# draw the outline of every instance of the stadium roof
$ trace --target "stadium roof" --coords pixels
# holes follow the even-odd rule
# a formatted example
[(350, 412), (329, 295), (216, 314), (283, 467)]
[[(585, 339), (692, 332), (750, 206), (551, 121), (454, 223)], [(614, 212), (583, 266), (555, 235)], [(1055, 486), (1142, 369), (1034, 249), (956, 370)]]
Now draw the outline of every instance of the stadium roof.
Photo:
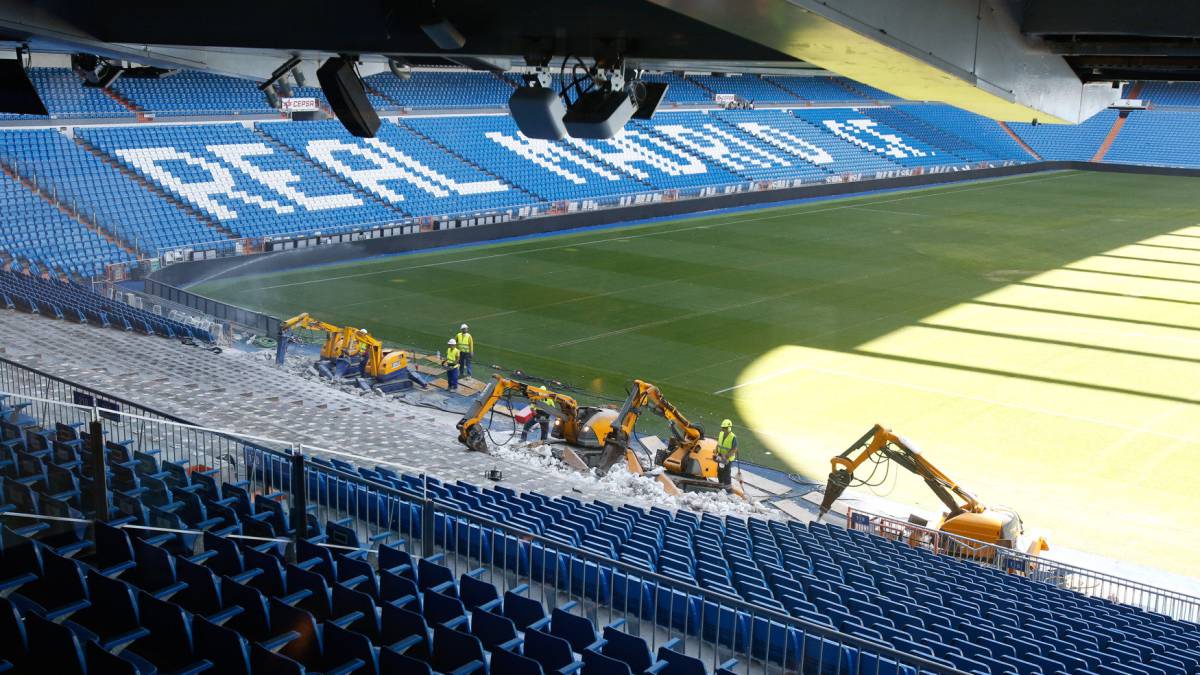
[[(941, 100), (1000, 119), (1077, 122), (1111, 103), (1118, 93), (1106, 82), (1133, 79), (1199, 79), (1200, 71), (1200, 5), (1162, 0), (907, 0), (900, 2), (865, 0), (367, 0), (353, 4), (305, 0), (178, 0), (122, 10), (88, 0), (0, 0), (0, 41), (11, 47), (28, 44), (34, 51), (89, 52), (156, 65), (208, 69), (262, 80), (291, 53), (315, 59), (333, 53), (354, 53), (381, 64), (388, 55), (448, 59), (472, 67), (523, 66), (530, 55), (583, 56), (622, 54), (638, 66), (663, 69), (750, 72), (808, 72), (822, 67), (906, 98)], [(445, 18), (467, 39), (462, 50), (440, 51), (419, 26)]]

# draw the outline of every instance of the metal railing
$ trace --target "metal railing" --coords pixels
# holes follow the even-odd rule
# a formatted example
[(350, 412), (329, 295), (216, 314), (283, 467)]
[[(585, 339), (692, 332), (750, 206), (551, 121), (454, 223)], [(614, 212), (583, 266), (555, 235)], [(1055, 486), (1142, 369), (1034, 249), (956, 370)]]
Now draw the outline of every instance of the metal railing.
[[(716, 665), (732, 658), (741, 672), (906, 672), (959, 673), (946, 665), (749, 602), (567, 543), (560, 539), (461, 509), (438, 495), (448, 489), (410, 465), (359, 457), (339, 450), (197, 426), (176, 417), (0, 358), (0, 388), (7, 392), (4, 404), (29, 403), (21, 412), (46, 422), (98, 422), (109, 441), (133, 440), (133, 448), (158, 451), (158, 460), (178, 463), (194, 470), (215, 471), (215, 480), (242, 485), (255, 503), (275, 502), (287, 512), (295, 537), (292, 546), (320, 531), (328, 535), (327, 546), (373, 550), (385, 543), (423, 557), (438, 557), (456, 573), (480, 573), (501, 590), (519, 592), (554, 607), (592, 618), (597, 624), (617, 622), (655, 647), (678, 637), (685, 639), (674, 648)], [(947, 550), (946, 534), (859, 512), (849, 513), (849, 527), (941, 552)], [(1047, 581), (1041, 570), (1051, 567), (1042, 559), (1016, 560), (1008, 550), (992, 551), (991, 564), (1007, 571), (1019, 562), (1031, 581)], [(1140, 587), (1146, 598), (1156, 594), (1163, 600), (1135, 604), (1169, 614), (1168, 592), (1124, 580), (1123, 588)], [(980, 543), (960, 538), (954, 544), (972, 550), (975, 558), (985, 558)], [(1089, 571), (1055, 564), (1057, 569), (1077, 574)], [(1108, 576), (1091, 573), (1090, 580)]]
[[(301, 540), (322, 531), (328, 538), (323, 544), (339, 549), (369, 549), (378, 555), (378, 545), (385, 543), (425, 558), (439, 559), (457, 575), (471, 571), (495, 585), (501, 593), (512, 591), (607, 625), (619, 621), (624, 631), (641, 636), (654, 650), (678, 637), (672, 649), (718, 664), (737, 659), (736, 672), (855, 672), (898, 675), (903, 672), (961, 673), (943, 664), (844, 633), (831, 626), (809, 622), (528, 531), (473, 514), (440, 500), (431, 488), (436, 482), (409, 466), (351, 456), (339, 451), (195, 426), (54, 377), (35, 384), (32, 371), (21, 378), (4, 377), (0, 382), (34, 384), (46, 394), (71, 397), (64, 401), (5, 390), (4, 405), (28, 403), (20, 412), (46, 423), (95, 422), (102, 426), (104, 439), (132, 449), (154, 450), (159, 463), (172, 462), (194, 471), (211, 472), (213, 481), (241, 486), (259, 509), (274, 501), (289, 514), (295, 538), (287, 541), (271, 532), (243, 532), (247, 538), (285, 543), (293, 560)], [(340, 456), (411, 471), (408, 487), (381, 484), (333, 463)], [(169, 521), (157, 521), (151, 516), (128, 526), (200, 535)], [(42, 517), (28, 512), (3, 514), (0, 518)], [(0, 372), (24, 370), (4, 360)], [(86, 392), (91, 402), (76, 402), (75, 392)]]
[(1200, 623), (1200, 597), (1037, 556), (1024, 552), (910, 523), (903, 520), (854, 509), (847, 509), (847, 528), (872, 534), (923, 549), (935, 554), (970, 562), (1078, 593), (1136, 607), (1192, 623)]

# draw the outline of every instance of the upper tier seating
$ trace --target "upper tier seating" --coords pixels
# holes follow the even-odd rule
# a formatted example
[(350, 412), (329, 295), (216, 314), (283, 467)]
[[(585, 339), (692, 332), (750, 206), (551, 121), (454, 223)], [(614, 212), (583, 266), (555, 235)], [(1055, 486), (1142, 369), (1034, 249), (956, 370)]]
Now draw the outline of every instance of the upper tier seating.
[(67, 68), (32, 68), (29, 72), (30, 78), (41, 97), (51, 117), (62, 118), (110, 118), (133, 117), (134, 113), (104, 91), (96, 88), (84, 87), (80, 78)]
[(642, 78), (647, 82), (666, 83), (668, 87), (665, 97), (666, 102), (682, 104), (712, 104), (714, 92), (707, 90), (688, 77), (669, 72), (667, 73), (647, 73)]
[(1008, 126), (1045, 160), (1064, 160), (1087, 161), (1092, 159), (1112, 127), (1118, 115), (1117, 110), (1107, 109), (1099, 112), (1078, 125), (1033, 124), (1012, 122)]
[(210, 124), (81, 129), (80, 135), (145, 178), (180, 197), (242, 237), (254, 237), (318, 231), (328, 233), (349, 231), (367, 225), (395, 222), (402, 214), (368, 197), (252, 130), (238, 124)]
[(254, 81), (195, 71), (180, 71), (162, 78), (120, 78), (112, 85), (112, 89), (142, 110), (152, 112), (157, 116), (222, 115), (241, 113), (273, 113), (277, 111), (269, 105), (263, 93)]
[(1149, 102), (1156, 107), (1200, 107), (1200, 83), (1192, 82), (1145, 82), (1137, 97)]
[(842, 78), (818, 76), (768, 76), (770, 81), (806, 101), (829, 102), (867, 101), (866, 97), (846, 87)]
[(975, 146), (997, 158), (1018, 161), (1029, 161), (1033, 159), (996, 121), (961, 109), (938, 103), (939, 104), (905, 104), (893, 106), (893, 110), (921, 121), (928, 125), (963, 139)]
[[(136, 250), (155, 255), (164, 251), (204, 242), (215, 248), (232, 248), (232, 242), (190, 214), (129, 178), (104, 160), (57, 131), (0, 131), (0, 155), (6, 164), (28, 179), (36, 180), (43, 189), (54, 193), (56, 197)], [(80, 129), (80, 134), (85, 135), (90, 130)]]
[(1104, 159), (1109, 162), (1185, 167), (1200, 167), (1200, 154), (1196, 151), (1200, 144), (1200, 112), (1153, 110), (1131, 112)]
[(839, 76), (832, 79), (843, 87), (857, 94), (864, 96), (869, 99), (879, 101), (890, 101), (897, 100), (900, 98), (887, 92), (853, 80), (848, 78)]
[(119, 302), (106, 299), (82, 286), (9, 271), (0, 270), (0, 309), (15, 309), (39, 314), (58, 319), (171, 338), (194, 338), (213, 343), (214, 337), (206, 330), (201, 330)]
[(789, 103), (801, 101), (798, 96), (774, 84), (769, 79), (754, 75), (736, 75), (726, 76), (704, 75), (694, 75), (689, 78), (695, 81), (714, 93), (721, 94), (734, 94), (747, 101), (758, 103)]
[(133, 257), (28, 189), (7, 175), (0, 173), (0, 249), (13, 256), (51, 270), (71, 275), (88, 277), (102, 274), (108, 264), (132, 261)]
[(488, 72), (449, 70), (430, 71), (412, 70), (408, 80), (401, 79), (389, 72), (381, 73), (365, 78), (368, 86), (379, 92), (395, 105), (407, 108), (496, 108), (505, 106), (513, 91), (512, 85), (502, 78)]

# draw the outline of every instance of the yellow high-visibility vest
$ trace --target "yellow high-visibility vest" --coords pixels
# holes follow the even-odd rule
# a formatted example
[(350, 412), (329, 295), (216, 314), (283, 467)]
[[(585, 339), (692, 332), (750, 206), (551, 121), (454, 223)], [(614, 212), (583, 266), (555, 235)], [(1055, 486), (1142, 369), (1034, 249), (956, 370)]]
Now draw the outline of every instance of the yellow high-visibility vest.
[(731, 431), (726, 431), (722, 430), (719, 434), (717, 440), (717, 453), (731, 460), (735, 459), (737, 455), (734, 445), (737, 436)]
[(455, 347), (448, 347), (446, 353), (446, 361), (447, 365), (452, 367), (458, 365), (459, 361), (460, 350)]
[(473, 336), (468, 332), (460, 332), (454, 337), (460, 350), (467, 353), (473, 353)]

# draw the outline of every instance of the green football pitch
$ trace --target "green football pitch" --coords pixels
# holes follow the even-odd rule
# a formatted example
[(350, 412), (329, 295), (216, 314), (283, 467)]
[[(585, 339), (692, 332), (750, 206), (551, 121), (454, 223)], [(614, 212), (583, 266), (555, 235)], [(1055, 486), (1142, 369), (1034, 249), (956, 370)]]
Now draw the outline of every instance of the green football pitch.
[[(563, 381), (617, 399), (633, 376), (655, 383), (685, 412), (712, 431), (728, 416), (739, 426), (743, 458), (824, 480), (830, 459), (878, 421), (913, 441), (938, 466), (989, 503), (1011, 506), (1058, 544), (1193, 574), (1200, 560), (1200, 498), (1195, 487), (1200, 453), (1200, 180), (1083, 172), (1058, 172), (532, 238), (212, 282), (192, 290), (284, 317), (304, 310), (331, 322), (363, 327), (387, 341), (433, 352), (466, 321), (477, 339), (477, 361)], [(939, 505), (917, 479), (905, 474), (877, 488), (884, 495), (935, 512)]]

